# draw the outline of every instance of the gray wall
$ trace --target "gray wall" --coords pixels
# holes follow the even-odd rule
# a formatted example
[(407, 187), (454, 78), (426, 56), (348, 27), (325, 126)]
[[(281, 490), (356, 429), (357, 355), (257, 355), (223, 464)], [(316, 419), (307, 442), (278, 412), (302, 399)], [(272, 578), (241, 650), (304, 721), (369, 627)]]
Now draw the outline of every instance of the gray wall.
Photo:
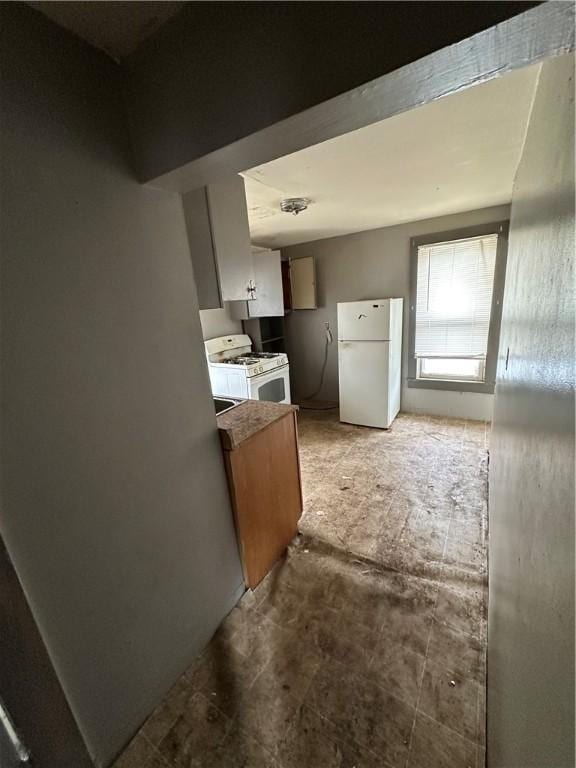
[(129, 62), (129, 76), (126, 83), (135, 149), (142, 178), (151, 179), (297, 113), (347, 91), (522, 12), (536, 3), (512, 2), (484, 3), (356, 3), (268, 3), (188, 3), (140, 48)]
[(2, 272), (3, 424), (2, 441), (3, 505), (0, 529), (82, 733), (99, 766), (107, 763), (193, 658), (242, 591), (242, 577), (203, 350), (196, 294), (179, 197), (141, 187), (131, 175), (116, 65), (23, 4), (2, 5), (2, 190)]
[[(50, 659), (18, 577), (0, 535), (0, 686), (2, 705), (9, 713), (22, 742), (34, 757), (42, 755), (42, 768), (61, 768), (68, 765), (77, 768), (92, 768), (93, 765)], [(5, 768), (23, 768), (10, 743), (3, 725), (0, 729), (0, 764)]]
[(303, 397), (315, 391), (318, 386), (324, 351), (324, 321), (330, 322), (335, 342), (330, 346), (324, 386), (318, 397), (330, 400), (338, 400), (337, 326), (335, 305), (339, 302), (385, 297), (404, 297), (403, 360), (402, 373), (403, 381), (401, 406), (403, 410), (466, 418), (491, 419), (493, 395), (407, 388), (408, 313), (410, 268), (410, 237), (506, 219), (509, 215), (509, 206), (499, 206), (461, 214), (452, 215), (316, 241), (282, 249), (282, 255), (294, 258), (310, 255), (316, 256), (318, 310), (294, 311), (287, 317), (286, 328), (292, 387), (295, 397)]
[(229, 304), (225, 302), (223, 308), (219, 309), (200, 310), (200, 320), (204, 339), (209, 339), (220, 336), (231, 334), (239, 334), (243, 333), (242, 325), (241, 321), (233, 318), (230, 313)]
[[(491, 768), (574, 768), (574, 269), (574, 57), (565, 57), (544, 64), (514, 189), (505, 299), (491, 447), (490, 482), (490, 555), (488, 657), (488, 763)], [(510, 363), (504, 365), (508, 347)]]

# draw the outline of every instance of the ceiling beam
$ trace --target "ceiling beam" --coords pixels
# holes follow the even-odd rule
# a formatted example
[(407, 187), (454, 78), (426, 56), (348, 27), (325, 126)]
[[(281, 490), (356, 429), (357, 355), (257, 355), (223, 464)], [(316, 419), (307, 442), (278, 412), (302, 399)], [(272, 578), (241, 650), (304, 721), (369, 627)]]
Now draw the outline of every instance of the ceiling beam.
[(381, 77), (230, 144), (149, 181), (151, 186), (182, 193), (214, 181), (232, 173), (237, 173), (407, 111), (515, 70), (574, 50), (574, 7), (572, 3), (555, 1), (542, 4), (460, 42), (437, 51)]

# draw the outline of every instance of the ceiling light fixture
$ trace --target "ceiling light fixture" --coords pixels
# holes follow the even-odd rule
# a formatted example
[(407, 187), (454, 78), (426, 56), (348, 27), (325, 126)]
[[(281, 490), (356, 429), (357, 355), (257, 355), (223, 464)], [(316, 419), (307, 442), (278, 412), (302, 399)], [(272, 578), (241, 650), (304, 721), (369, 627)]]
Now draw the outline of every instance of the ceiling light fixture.
[(292, 215), (297, 215), (301, 212), (307, 209), (310, 201), (306, 198), (300, 197), (295, 198), (291, 198), (285, 199), (281, 201), (281, 210), (284, 212), (294, 214)]

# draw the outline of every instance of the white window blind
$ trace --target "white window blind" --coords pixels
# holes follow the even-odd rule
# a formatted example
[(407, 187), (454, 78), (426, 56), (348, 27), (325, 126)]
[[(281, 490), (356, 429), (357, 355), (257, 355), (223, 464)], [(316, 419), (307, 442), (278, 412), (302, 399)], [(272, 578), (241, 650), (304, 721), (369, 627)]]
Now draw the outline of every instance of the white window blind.
[(485, 357), (487, 350), (498, 234), (418, 246), (415, 357)]

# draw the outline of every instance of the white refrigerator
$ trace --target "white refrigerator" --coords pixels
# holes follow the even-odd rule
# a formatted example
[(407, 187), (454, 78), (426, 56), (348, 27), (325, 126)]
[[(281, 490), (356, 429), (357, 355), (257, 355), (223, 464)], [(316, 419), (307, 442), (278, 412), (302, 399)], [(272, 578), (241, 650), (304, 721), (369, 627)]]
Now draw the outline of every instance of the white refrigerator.
[(364, 301), (337, 303), (340, 420), (348, 423), (372, 427), (389, 428), (400, 408), (403, 298), (393, 298)]

